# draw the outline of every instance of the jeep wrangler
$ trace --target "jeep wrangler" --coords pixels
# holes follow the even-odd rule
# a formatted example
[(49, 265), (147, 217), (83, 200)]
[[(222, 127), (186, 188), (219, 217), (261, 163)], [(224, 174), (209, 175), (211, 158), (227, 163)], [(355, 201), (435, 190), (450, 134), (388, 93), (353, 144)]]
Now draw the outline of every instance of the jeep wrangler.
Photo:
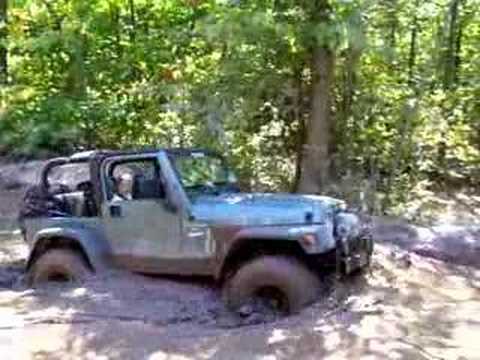
[[(225, 301), (231, 309), (238, 309), (253, 298), (263, 299), (285, 313), (295, 312), (316, 299), (320, 289), (320, 276), (329, 269), (335, 269), (338, 274), (348, 274), (369, 265), (373, 247), (368, 221), (347, 209), (342, 201), (322, 196), (294, 194), (247, 193), (240, 190), (235, 176), (221, 156), (210, 151), (190, 149), (157, 149), (134, 151), (96, 151), (77, 153), (72, 156), (48, 161), (43, 168), (38, 183), (27, 191), (19, 217), (23, 236), (30, 250), (26, 268), (27, 279), (33, 285), (52, 280), (82, 280), (110, 267), (119, 267), (143, 274), (198, 275), (213, 277), (222, 288)], [(129, 197), (119, 197), (119, 178), (126, 172), (131, 180), (131, 193)]]

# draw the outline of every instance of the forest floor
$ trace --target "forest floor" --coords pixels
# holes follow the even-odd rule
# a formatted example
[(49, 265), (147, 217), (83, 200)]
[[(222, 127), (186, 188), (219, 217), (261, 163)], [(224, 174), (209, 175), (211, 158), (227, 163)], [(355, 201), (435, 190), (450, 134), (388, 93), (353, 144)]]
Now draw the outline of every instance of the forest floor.
[[(148, 277), (117, 271), (101, 274), (83, 284), (63, 284), (33, 289), (24, 284), (22, 276), (27, 249), (24, 243), (9, 236), (0, 236), (0, 352), (2, 359), (157, 359), (168, 360), (203, 359), (414, 359), (480, 359), (480, 227), (476, 224), (454, 226), (442, 220), (437, 227), (418, 227), (396, 219), (376, 218), (374, 230), (376, 245), (371, 272), (351, 277), (329, 288), (316, 303), (295, 316), (267, 321), (257, 314), (242, 318), (232, 315), (223, 307), (218, 290), (207, 280), (157, 277)], [(16, 169), (12, 172), (2, 171), (4, 184), (12, 184), (5, 191), (11, 194), (9, 203), (2, 201), (6, 213), (18, 199), (14, 182)], [(33, 177), (34, 166), (22, 169), (22, 179)]]

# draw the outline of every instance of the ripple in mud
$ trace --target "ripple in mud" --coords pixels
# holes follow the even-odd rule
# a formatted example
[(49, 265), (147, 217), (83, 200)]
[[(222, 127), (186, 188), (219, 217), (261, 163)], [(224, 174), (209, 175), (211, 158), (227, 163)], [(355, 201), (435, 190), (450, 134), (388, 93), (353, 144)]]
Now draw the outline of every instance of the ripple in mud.
[[(87, 323), (108, 321), (137, 322), (160, 327), (181, 325), (190, 327), (192, 332), (228, 330), (258, 325), (266, 325), (284, 321), (284, 317), (277, 312), (261, 303), (249, 303), (237, 313), (228, 310), (221, 299), (219, 290), (207, 281), (192, 281), (146, 277), (119, 271), (101, 275), (82, 284), (74, 283), (50, 283), (31, 289), (21, 282), (21, 272), (16, 268), (8, 280), (9, 287), (17, 293), (23, 303), (22, 311), (25, 315), (24, 323), (59, 323), (64, 324)], [(312, 311), (318, 312), (320, 308), (325, 308), (324, 303), (320, 302), (311, 307)]]

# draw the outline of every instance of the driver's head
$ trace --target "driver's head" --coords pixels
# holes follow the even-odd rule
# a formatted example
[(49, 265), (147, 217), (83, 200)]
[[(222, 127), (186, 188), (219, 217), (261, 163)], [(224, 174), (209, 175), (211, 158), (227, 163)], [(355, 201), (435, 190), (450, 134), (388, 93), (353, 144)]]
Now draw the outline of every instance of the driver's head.
[(119, 175), (116, 180), (117, 180), (117, 193), (126, 198), (131, 198), (133, 187), (133, 175), (127, 172), (126, 172)]

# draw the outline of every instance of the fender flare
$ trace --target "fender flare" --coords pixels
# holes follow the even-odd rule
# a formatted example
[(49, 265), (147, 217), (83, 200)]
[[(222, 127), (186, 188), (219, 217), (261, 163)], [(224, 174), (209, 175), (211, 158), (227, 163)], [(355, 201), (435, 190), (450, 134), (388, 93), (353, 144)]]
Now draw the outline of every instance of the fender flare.
[(41, 230), (35, 234), (33, 244), (27, 262), (26, 270), (28, 270), (37, 258), (41, 255), (48, 249), (58, 247), (72, 247), (76, 248), (80, 251), (86, 262), (93, 271), (98, 271), (106, 266), (106, 256), (108, 253), (108, 244), (96, 230), (81, 228), (82, 229), (71, 228), (65, 228), (55, 227)]
[(299, 249), (301, 249), (297, 236), (291, 236), (290, 234), (286, 233), (284, 229), (272, 227), (269, 228), (265, 227), (252, 227), (239, 230), (229, 242), (228, 240), (228, 245), (222, 250), (221, 260), (215, 268), (215, 279), (221, 280), (225, 274), (225, 270), (229, 265), (230, 260), (244, 248), (259, 241), (265, 242), (271, 242), (273, 243), (278, 242), (287, 243), (291, 245), (298, 245)]

